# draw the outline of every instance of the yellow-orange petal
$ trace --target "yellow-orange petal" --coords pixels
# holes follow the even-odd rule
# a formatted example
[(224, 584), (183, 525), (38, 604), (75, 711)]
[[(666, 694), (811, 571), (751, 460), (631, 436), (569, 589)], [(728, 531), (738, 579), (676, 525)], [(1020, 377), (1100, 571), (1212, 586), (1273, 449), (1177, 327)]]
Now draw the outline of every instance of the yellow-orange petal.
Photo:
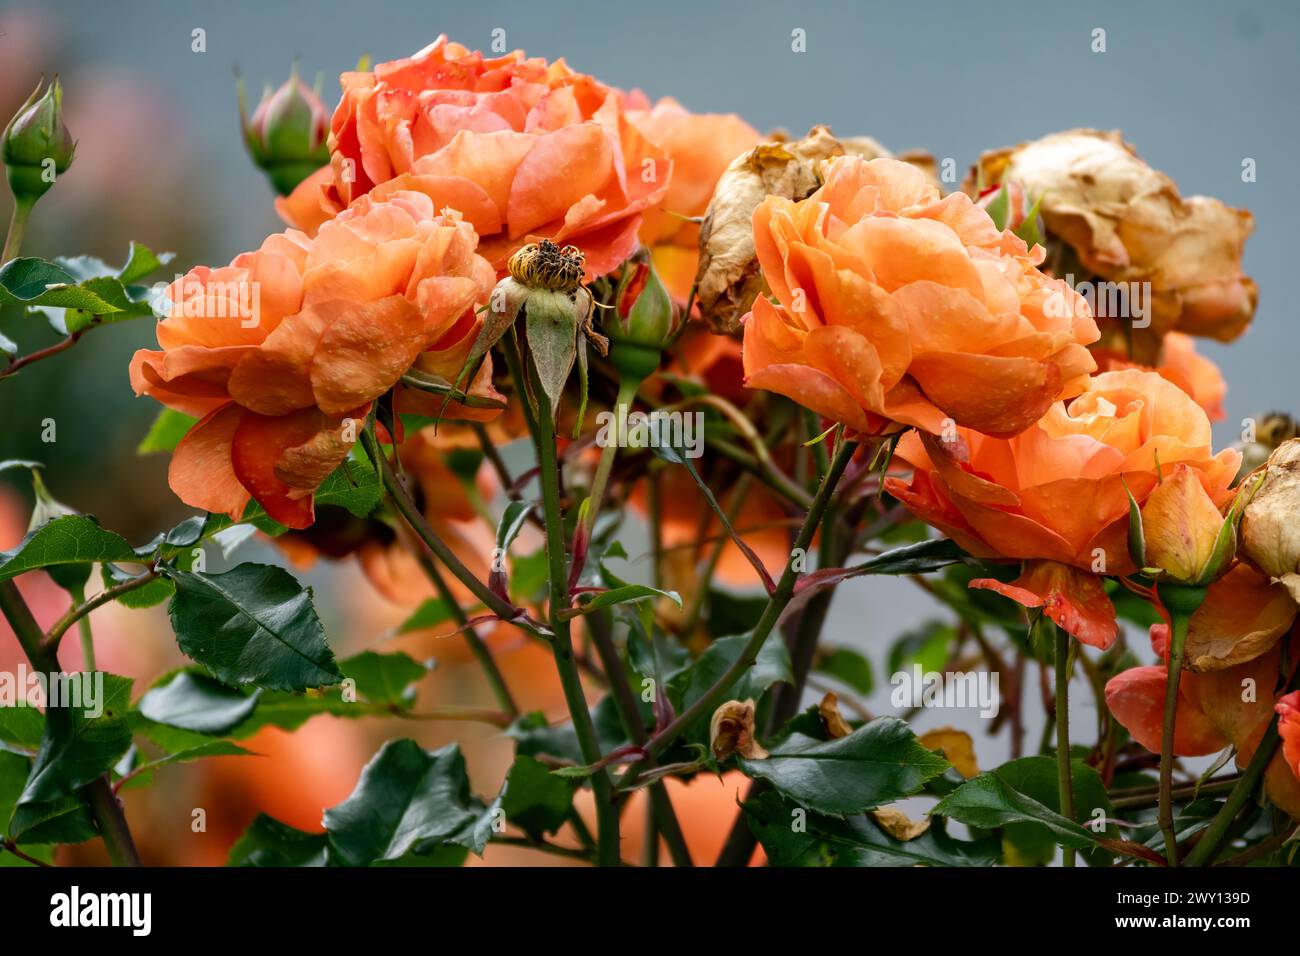
[[(1164, 721), (1164, 707), (1167, 684), (1167, 669), (1162, 666), (1143, 666), (1129, 669), (1118, 674), (1107, 683), (1105, 690), (1106, 704), (1112, 715), (1140, 745), (1155, 753), (1161, 752)], [(1175, 717), (1173, 751), (1178, 756), (1198, 756), (1218, 752), (1230, 743), (1214, 726), (1180, 681), (1179, 696)]]
[(227, 403), (195, 424), (179, 442), (172, 455), (168, 475), (169, 485), (177, 496), (188, 505), (211, 512), (225, 514), (233, 520), (239, 520), (251, 496), (238, 477), (232, 463), (233, 439), (247, 412), (238, 405)]
[(1116, 611), (1099, 577), (1054, 561), (1026, 561), (1021, 575), (1013, 582), (1005, 583), (992, 579), (979, 579), (969, 582), (971, 588), (992, 590), (1028, 607), (1043, 607), (1046, 614), (1066, 631), (1084, 643), (1106, 651), (1119, 635)]
[(1186, 646), (1186, 664), (1195, 671), (1221, 670), (1253, 659), (1269, 651), (1290, 628), (1297, 615), (1297, 605), (1283, 586), (1271, 582), (1268, 577), (1240, 561), (1224, 576), (1209, 586), (1205, 600), (1191, 617)]
[(1061, 393), (1062, 381), (1060, 369), (1054, 363), (1018, 357), (1007, 357), (954, 352), (932, 352), (914, 357), (909, 372), (930, 400), (959, 424), (994, 437), (1009, 437), (1020, 433), (1040, 420)]
[(1218, 509), (1204, 487), (1197, 471), (1181, 463), (1151, 493), (1141, 507), (1141, 521), (1146, 544), (1147, 566), (1160, 568), (1177, 581), (1196, 582), (1209, 562), (1223, 521)]
[(340, 431), (342, 419), (328, 417), (316, 408), (307, 408), (282, 416), (265, 416), (246, 411), (233, 434), (230, 460), (237, 478), (273, 519), (290, 528), (310, 527), (314, 517), (312, 493), (317, 484), (345, 458), (351, 443), (344, 441)]
[[(375, 302), (322, 302), (317, 309), (334, 315), (327, 323), (310, 363), (311, 386), (317, 406), (326, 413), (336, 415), (377, 398), (398, 381), (428, 344), (431, 330), (422, 311), (403, 296), (391, 296)], [(477, 287), (471, 279), (462, 279), (466, 299), (471, 303)]]

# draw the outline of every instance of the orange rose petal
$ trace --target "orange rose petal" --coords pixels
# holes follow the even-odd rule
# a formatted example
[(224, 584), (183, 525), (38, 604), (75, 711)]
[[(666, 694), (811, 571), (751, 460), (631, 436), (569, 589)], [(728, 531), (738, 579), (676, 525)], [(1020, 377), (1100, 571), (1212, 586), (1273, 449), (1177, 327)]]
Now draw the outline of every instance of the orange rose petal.
[(596, 124), (581, 124), (564, 127), (536, 138), (527, 156), (520, 162), (511, 188), (507, 212), (510, 238), (517, 238), (547, 223), (564, 218), (568, 209), (586, 196), (596, 195), (611, 177), (614, 155), (609, 136)]
[(238, 405), (228, 403), (209, 414), (191, 428), (174, 449), (169, 467), (168, 480), (173, 492), (186, 504), (211, 512), (225, 514), (235, 521), (241, 518), (251, 495), (238, 478), (232, 462), (232, 448), (234, 436), (248, 413)]
[(329, 306), (310, 305), (298, 314), (285, 318), (257, 350), (246, 355), (233, 369), (228, 382), (231, 397), (242, 405), (261, 415), (282, 415), (312, 405), (314, 401), (310, 377), (311, 360), (330, 317)]
[(224, 388), (214, 387), (209, 383), (179, 382), (174, 385), (165, 378), (162, 371), (167, 352), (141, 349), (134, 354), (130, 363), (129, 372), (132, 388), (136, 395), (148, 395), (168, 407), (189, 415), (202, 417), (228, 403), (229, 398)]
[[(1164, 708), (1167, 683), (1167, 669), (1163, 666), (1144, 666), (1123, 671), (1108, 682), (1105, 689), (1106, 704), (1112, 715), (1140, 745), (1155, 753), (1161, 752), (1164, 721)], [(1185, 675), (1180, 683), (1178, 704), (1175, 712), (1174, 753), (1180, 756), (1199, 756), (1214, 753), (1225, 748), (1229, 742), (1214, 726), (1185, 688), (1188, 679)]]
[(746, 377), (746, 387), (775, 392), (786, 396), (817, 413), (844, 424), (850, 429), (863, 433), (871, 432), (871, 424), (848, 390), (828, 374), (805, 365), (788, 364), (784, 365), (770, 365)]
[(1197, 671), (1221, 670), (1253, 659), (1269, 651), (1291, 627), (1297, 615), (1297, 605), (1283, 586), (1271, 583), (1268, 577), (1240, 561), (1225, 575), (1209, 586), (1205, 600), (1191, 617), (1186, 645), (1186, 665)]
[(971, 588), (992, 590), (1028, 607), (1043, 607), (1046, 614), (1066, 631), (1084, 643), (1106, 651), (1118, 637), (1118, 622), (1114, 606), (1103, 588), (1101, 578), (1054, 561), (1026, 561), (1021, 576), (1009, 584), (992, 579), (979, 579), (969, 582)]
[[(311, 360), (309, 374), (316, 405), (327, 414), (339, 414), (379, 397), (400, 379), (429, 341), (430, 329), (422, 312), (403, 296), (392, 296), (375, 302), (323, 302), (318, 308), (326, 314), (332, 313)], [(460, 279), (466, 297), (471, 303), (478, 286), (469, 279)]]
[(1020, 433), (1038, 421), (1057, 398), (1061, 390), (1061, 373), (1057, 365), (1028, 359), (949, 352), (929, 353), (914, 357), (909, 371), (930, 400), (960, 424), (992, 436), (1007, 437)]
[[(317, 483), (328, 473), (323, 462), (331, 458), (336, 466), (347, 454), (347, 445), (336, 438), (341, 421), (326, 416), (313, 407), (282, 416), (265, 416), (250, 412), (245, 413), (233, 435), (231, 464), (241, 483), (263, 507), (271, 518), (292, 529), (311, 526), (314, 516), (310, 479), (316, 478)], [(283, 460), (291, 469), (288, 473), (280, 467)], [(336, 437), (322, 436), (323, 432), (333, 432)], [(297, 453), (286, 458), (291, 449)]]

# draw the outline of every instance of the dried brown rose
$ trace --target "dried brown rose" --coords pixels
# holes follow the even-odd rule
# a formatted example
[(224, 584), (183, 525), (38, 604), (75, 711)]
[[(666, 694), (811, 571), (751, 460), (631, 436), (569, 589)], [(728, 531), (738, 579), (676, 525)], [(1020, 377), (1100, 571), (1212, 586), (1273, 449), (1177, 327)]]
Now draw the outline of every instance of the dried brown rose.
[(734, 754), (751, 759), (766, 759), (769, 753), (757, 741), (755, 734), (755, 706), (752, 698), (744, 701), (733, 700), (725, 702), (715, 710), (710, 723), (710, 746), (715, 758), (721, 762)]
[(1294, 599), (1300, 603), (1300, 469), (1300, 439), (1291, 439), (1280, 445), (1265, 464), (1262, 484), (1244, 510), (1240, 531), (1242, 552), (1256, 567), (1286, 588)]
[(987, 187), (1009, 179), (1021, 185), (1032, 201), (1041, 199), (1040, 211), (1048, 237), (1048, 264), (1062, 274), (1074, 271), (1076, 282), (1098, 278), (1114, 282), (1149, 282), (1151, 299), (1139, 320), (1151, 319), (1149, 329), (1134, 334), (1134, 359), (1154, 365), (1162, 335), (1174, 330), (1230, 342), (1242, 333), (1253, 317), (1257, 299), (1256, 284), (1240, 270), (1243, 247), (1254, 226), (1252, 214), (1204, 196), (1182, 197), (1172, 180), (1143, 161), (1117, 131), (1074, 129), (984, 154), (963, 187), (973, 194), (978, 184)]
[[(752, 228), (753, 212), (766, 196), (773, 195), (801, 201), (821, 186), (821, 162), (833, 157), (848, 154), (871, 159), (893, 155), (884, 147), (867, 136), (837, 139), (826, 126), (814, 126), (803, 139), (790, 141), (779, 139), (760, 144), (733, 160), (719, 179), (701, 227), (699, 265), (696, 278), (696, 304), (714, 332), (728, 334), (738, 331), (742, 317), (749, 311), (756, 297), (767, 290), (756, 257)], [(928, 154), (913, 152), (900, 157), (934, 176), (934, 161)]]

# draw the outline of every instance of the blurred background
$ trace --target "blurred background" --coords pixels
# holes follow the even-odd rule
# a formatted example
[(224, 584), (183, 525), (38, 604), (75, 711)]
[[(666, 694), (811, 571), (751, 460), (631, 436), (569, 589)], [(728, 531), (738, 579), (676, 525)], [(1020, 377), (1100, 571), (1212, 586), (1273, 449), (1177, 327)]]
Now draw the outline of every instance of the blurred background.
[[(439, 34), (484, 49), (501, 29), (508, 48), (568, 62), (614, 85), (678, 99), (695, 112), (737, 112), (756, 127), (799, 133), (819, 122), (844, 135), (868, 134), (894, 150), (922, 148), (964, 172), (982, 151), (1079, 125), (1120, 129), (1147, 161), (1173, 178), (1184, 194), (1203, 193), (1252, 210), (1257, 225), (1243, 262), (1262, 290), (1253, 327), (1233, 346), (1197, 343), (1225, 372), (1227, 420), (1215, 427), (1219, 445), (1236, 440), (1242, 418), (1277, 408), (1294, 412), (1295, 314), (1288, 299), (1300, 202), (1293, 171), (1300, 138), (1294, 95), (1300, 84), (1300, 6), (1292, 2), (1096, 2), (1083, 9), (1037, 3), (888, 3), (662, 2), (630, 5), (577, 2), (452, 4), (425, 0), (371, 0), (360, 14), (351, 0), (212, 4), (166, 0), (6, 3), (0, 5), (0, 117), (9, 117), (43, 75), (61, 75), (66, 120), (78, 144), (75, 164), (37, 207), (23, 252), (40, 256), (87, 253), (120, 263), (131, 239), (177, 254), (170, 271), (225, 262), (278, 228), (270, 186), (246, 156), (239, 132), (234, 75), (243, 72), (254, 105), (263, 84), (283, 82), (295, 57), (308, 83), (320, 73), (327, 108), (337, 102), (337, 75), (367, 53), (375, 63), (413, 53)], [(53, 495), (139, 543), (187, 513), (166, 487), (166, 456), (137, 457), (134, 450), (158, 408), (130, 391), (126, 365), (134, 349), (155, 343), (148, 321), (96, 330), (68, 352), (0, 384), (0, 457), (42, 460)], [(231, 841), (258, 810), (315, 830), (321, 808), (343, 800), (381, 739), (404, 732), (431, 746), (460, 736), (480, 792), (493, 792), (509, 757), (506, 742), (470, 725), (397, 726), (317, 718), (294, 736), (265, 731), (251, 746), (265, 755), (167, 770), (164, 785), (130, 797), (152, 832), (136, 831), (148, 862), (221, 863)], [(405, 612), (380, 598), (351, 564), (319, 564), (306, 573), (339, 656), (369, 647), (448, 657), (424, 692), (441, 703), (474, 703), (483, 692), (476, 673), (449, 647), (384, 641)], [(857, 645), (872, 657), (879, 677), (871, 708), (889, 713), (883, 649), (933, 607), (906, 581), (863, 579), (837, 596), (827, 630), (833, 642)], [(161, 609), (134, 613), (112, 606), (95, 613), (103, 668), (136, 677), (138, 688), (180, 661)], [(701, 780), (683, 797), (704, 841), (720, 841), (734, 811), (734, 781)], [(525, 649), (508, 657), (527, 707), (560, 713), (545, 658)], [(29, 492), (25, 477), (0, 477), (0, 549), (16, 544), (26, 526)], [(0, 328), (26, 352), (57, 340), (41, 321), (4, 314)], [(48, 582), (26, 582), (43, 624), (62, 613), (65, 598)], [(971, 720), (983, 766), (1005, 759), (1000, 742), (983, 739)], [(283, 561), (274, 548), (252, 541), (240, 558)], [(190, 832), (190, 808), (209, 808), (209, 833)], [(965, 719), (940, 712), (918, 717), (918, 728)], [(0, 668), (15, 664), (13, 641), (4, 635)], [(1076, 694), (1078, 720), (1091, 722), (1090, 700)], [(1257, 181), (1241, 181), (1245, 158), (1256, 163)], [(793, 30), (804, 30), (806, 52), (791, 51)], [(57, 441), (41, 441), (46, 418), (55, 420)], [(1092, 52), (1095, 29), (1105, 30), (1105, 53)], [(194, 52), (194, 30), (204, 30), (205, 52)], [(8, 191), (0, 199), (0, 216), (9, 219)]]

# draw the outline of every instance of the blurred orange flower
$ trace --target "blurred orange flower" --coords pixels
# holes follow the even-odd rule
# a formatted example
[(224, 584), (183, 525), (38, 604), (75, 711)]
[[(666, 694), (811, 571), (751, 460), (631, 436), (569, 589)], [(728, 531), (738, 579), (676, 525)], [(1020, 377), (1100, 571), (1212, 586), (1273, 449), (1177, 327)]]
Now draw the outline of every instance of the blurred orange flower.
[[(197, 267), (169, 287), (169, 315), (156, 326), (161, 351), (139, 350), (131, 363), (132, 388), (186, 414), (203, 416), (175, 449), (169, 472), (170, 486), (186, 504), (238, 518), (252, 496), (278, 522), (295, 529), (312, 524), (314, 489), (347, 455), (370, 403), (394, 385), (424, 351), (474, 335), (475, 306), (486, 299), (494, 280), (493, 269), (475, 251), (475, 231), (456, 216), (435, 216), (432, 201), (423, 193), (395, 193), (384, 203), (365, 199), (321, 228), (314, 240), (293, 229), (268, 238), (258, 251), (241, 255), (225, 268)], [(470, 389), (492, 396), (490, 369), (484, 368)]]
[(277, 209), (289, 223), (310, 232), (366, 193), (380, 199), (402, 189), (424, 191), (438, 208), (457, 208), (483, 239), (480, 251), (497, 270), (503, 270), (510, 255), (521, 246), (544, 238), (578, 246), (585, 254), (588, 279), (612, 271), (635, 250), (642, 212), (664, 199), (671, 173), (669, 158), (630, 123), (624, 108), (643, 102), (571, 69), (561, 60), (551, 64), (516, 51), (492, 60), (442, 37), (414, 56), (378, 65), (373, 71), (342, 74), (343, 95), (331, 121), (331, 165), (304, 181)]
[(1282, 738), (1283, 754), (1285, 761), (1295, 775), (1300, 779), (1300, 691), (1296, 691), (1279, 699), (1275, 708), (1279, 718), (1279, 732)]
[(1058, 399), (1079, 394), (1095, 364), (1085, 347), (1099, 336), (1086, 301), (1061, 281), (1050, 279), (1036, 268), (1043, 255), (1010, 232), (999, 232), (988, 215), (961, 192), (942, 198), (920, 169), (901, 161), (844, 156), (827, 162), (823, 187), (801, 203), (770, 196), (754, 213), (754, 237), (764, 275), (780, 306), (760, 296), (745, 323), (744, 360), (748, 387), (778, 392), (859, 433), (876, 434), (909, 424), (937, 434), (951, 421), (989, 434), (1010, 436), (1029, 428)]
[(1052, 405), (1042, 419), (1015, 438), (992, 438), (968, 428), (957, 429), (947, 440), (923, 433), (909, 433), (898, 443), (897, 456), (915, 468), (910, 483), (888, 477), (885, 488), (925, 521), (942, 530), (974, 555), (1027, 561), (1025, 573), (1013, 586), (994, 581), (976, 581), (1028, 606), (1046, 606), (1048, 615), (1080, 639), (1100, 647), (1109, 646), (1117, 632), (1114, 608), (1095, 574), (1124, 574), (1133, 570), (1127, 549), (1128, 491), (1141, 503), (1153, 492), (1160, 477), (1176, 466), (1186, 466), (1216, 505), (1224, 503), (1241, 458), (1234, 449), (1212, 454), (1210, 424), (1203, 410), (1176, 386), (1152, 372), (1128, 370), (1093, 376), (1090, 389), (1070, 402)]
[(652, 142), (665, 150), (672, 163), (672, 175), (667, 192), (659, 203), (645, 212), (640, 231), (641, 243), (651, 250), (657, 273), (675, 299), (684, 305), (694, 282), (699, 258), (699, 225), (685, 217), (700, 217), (705, 213), (719, 178), (732, 160), (761, 141), (760, 133), (735, 114), (693, 114), (669, 97), (658, 101), (652, 109), (628, 111), (628, 119)]

